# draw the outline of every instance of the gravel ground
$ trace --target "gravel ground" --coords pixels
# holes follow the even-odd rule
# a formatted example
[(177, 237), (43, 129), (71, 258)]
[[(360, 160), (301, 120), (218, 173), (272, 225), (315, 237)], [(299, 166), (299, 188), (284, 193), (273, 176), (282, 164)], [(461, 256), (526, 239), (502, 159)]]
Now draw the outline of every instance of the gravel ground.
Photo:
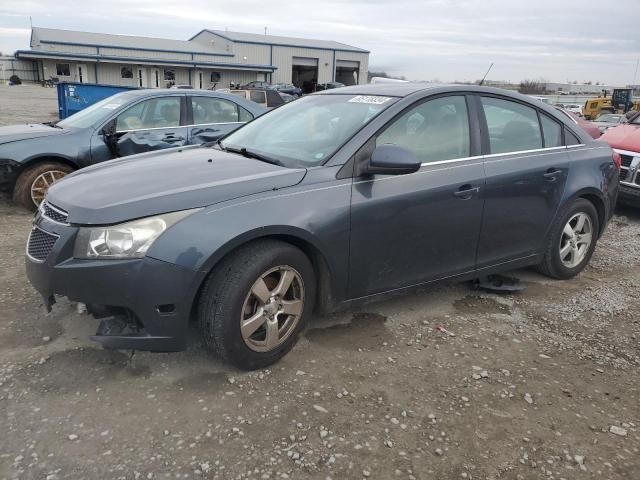
[(25, 84), (17, 86), (0, 85), (0, 125), (7, 125), (34, 122), (36, 123), (43, 122), (54, 121), (58, 119), (58, 113), (57, 94), (55, 88), (46, 88), (39, 85), (31, 84)]
[[(41, 301), (24, 276), (23, 253), (31, 215), (0, 198), (0, 479), (443, 479), (640, 479), (640, 346), (640, 304), (636, 300), (640, 274), (640, 210), (620, 210), (596, 250), (591, 266), (572, 281), (552, 281), (528, 270), (514, 272), (528, 288), (520, 294), (501, 296), (477, 292), (463, 284), (428, 290), (314, 320), (291, 353), (271, 369), (249, 373), (234, 370), (207, 354), (195, 330), (187, 352), (167, 354), (112, 352), (99, 349), (87, 339), (98, 323), (62, 298), (47, 315)], [(456, 336), (449, 336), (435, 330), (440, 322)]]
[[(194, 330), (188, 351), (176, 355), (103, 351), (87, 340), (98, 323), (62, 298), (49, 315), (24, 277), (23, 252), (31, 216), (5, 201), (0, 204), (0, 303), (2, 307), (0, 331), (0, 478), (40, 479), (235, 478), (347, 479), (374, 478), (427, 479), (640, 478), (640, 415), (638, 371), (640, 364), (640, 307), (634, 298), (639, 274), (640, 213), (631, 210), (617, 216), (600, 243), (590, 267), (573, 281), (551, 281), (530, 271), (514, 272), (528, 287), (522, 294), (501, 296), (479, 293), (462, 284), (421, 292), (315, 320), (291, 353), (271, 369), (250, 373), (236, 371), (208, 355)], [(456, 336), (452, 337), (435, 331), (440, 322)]]

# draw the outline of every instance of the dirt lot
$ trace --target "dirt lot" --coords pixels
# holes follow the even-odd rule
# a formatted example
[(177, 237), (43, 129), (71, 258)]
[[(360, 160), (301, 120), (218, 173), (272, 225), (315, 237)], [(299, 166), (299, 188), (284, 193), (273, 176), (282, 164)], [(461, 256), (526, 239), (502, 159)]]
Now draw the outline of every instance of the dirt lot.
[[(159, 354), (102, 351), (87, 339), (98, 323), (61, 298), (51, 314), (45, 314), (41, 300), (26, 280), (22, 261), (31, 215), (0, 199), (0, 479), (186, 479), (524, 479), (640, 479), (640, 302), (636, 299), (640, 276), (640, 210), (620, 210), (599, 245), (590, 267), (574, 281), (553, 282), (530, 271), (515, 271), (528, 288), (518, 295), (482, 294), (463, 284), (421, 292), (315, 320), (294, 349), (282, 362), (264, 371), (244, 373), (223, 365), (206, 353), (195, 331), (187, 353)], [(456, 336), (449, 336), (435, 330), (440, 322)]]
[(41, 122), (54, 121), (58, 119), (57, 93), (55, 88), (45, 88), (38, 85), (30, 84), (26, 84), (18, 86), (10, 86), (0, 84), (0, 125), (5, 125), (32, 122)]

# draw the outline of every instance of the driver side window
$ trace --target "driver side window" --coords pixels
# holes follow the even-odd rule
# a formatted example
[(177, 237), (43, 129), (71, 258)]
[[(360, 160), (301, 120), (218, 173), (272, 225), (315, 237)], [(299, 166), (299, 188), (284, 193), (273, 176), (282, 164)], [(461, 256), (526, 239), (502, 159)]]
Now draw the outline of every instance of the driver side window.
[(376, 140), (376, 145), (393, 144), (407, 148), (423, 163), (459, 158), (464, 158), (470, 156), (470, 145), (468, 113), (464, 96), (448, 96), (424, 102), (411, 109), (392, 122)]
[(180, 126), (181, 97), (176, 96), (174, 97), (166, 97), (154, 98), (143, 101), (127, 109), (116, 118), (116, 132), (123, 132), (134, 130), (157, 128), (168, 128)]

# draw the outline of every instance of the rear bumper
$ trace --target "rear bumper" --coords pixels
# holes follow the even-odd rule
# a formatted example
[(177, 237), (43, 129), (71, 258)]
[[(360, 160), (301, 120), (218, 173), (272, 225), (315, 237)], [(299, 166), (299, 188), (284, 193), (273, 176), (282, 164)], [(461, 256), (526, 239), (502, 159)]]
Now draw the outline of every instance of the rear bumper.
[(179, 266), (151, 258), (119, 260), (82, 260), (73, 258), (72, 254), (77, 228), (53, 223), (39, 217), (37, 223), (40, 228), (60, 236), (44, 261), (38, 261), (27, 255), (25, 260), (27, 277), (31, 283), (40, 293), (48, 304), (58, 295), (87, 304), (91, 312), (101, 311), (101, 315), (126, 321), (129, 327), (126, 334), (101, 327), (92, 339), (110, 349), (134, 349), (154, 351), (177, 351), (185, 348), (188, 325), (192, 302), (195, 295), (196, 272)]

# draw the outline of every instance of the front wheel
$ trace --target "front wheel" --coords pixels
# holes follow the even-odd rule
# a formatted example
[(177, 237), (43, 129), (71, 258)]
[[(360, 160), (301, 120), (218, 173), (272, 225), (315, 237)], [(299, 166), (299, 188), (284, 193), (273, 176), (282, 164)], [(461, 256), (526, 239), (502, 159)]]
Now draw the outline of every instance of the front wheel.
[(13, 200), (28, 209), (35, 210), (42, 201), (49, 187), (54, 183), (73, 171), (70, 166), (57, 162), (44, 162), (26, 168), (19, 176), (16, 182), (13, 193)]
[(315, 296), (315, 277), (313, 267), (304, 253), (292, 245), (276, 240), (262, 240), (245, 245), (222, 261), (205, 283), (198, 307), (198, 322), (208, 348), (218, 354), (225, 360), (242, 369), (251, 370), (267, 367), (280, 359), (293, 347), (304, 324), (311, 313)]
[(538, 266), (538, 270), (542, 273), (553, 278), (562, 279), (572, 278), (581, 272), (587, 265), (595, 249), (599, 230), (599, 221), (597, 211), (591, 202), (583, 198), (579, 198), (570, 203), (557, 217), (552, 227), (550, 236), (542, 263)]

